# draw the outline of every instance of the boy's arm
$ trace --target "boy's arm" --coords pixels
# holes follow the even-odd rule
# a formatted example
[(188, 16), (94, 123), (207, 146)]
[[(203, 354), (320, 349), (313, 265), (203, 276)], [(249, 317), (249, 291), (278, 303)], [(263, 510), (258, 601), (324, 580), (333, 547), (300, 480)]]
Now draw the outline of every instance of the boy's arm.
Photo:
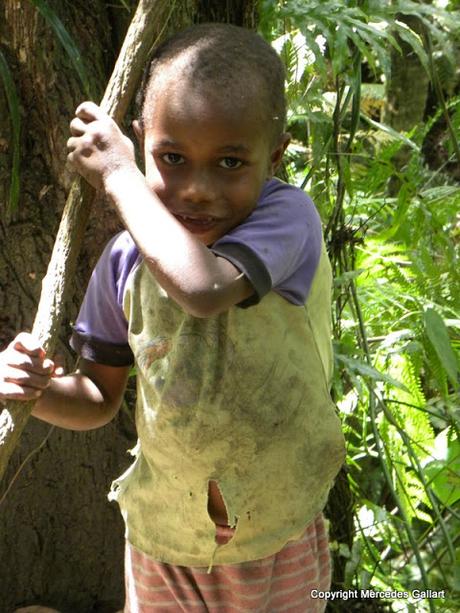
[(208, 317), (224, 311), (249, 297), (255, 291), (247, 278), (227, 259), (215, 255), (202, 243), (190, 233), (173, 217), (155, 194), (148, 188), (144, 176), (137, 168), (116, 170), (109, 174), (104, 182), (105, 191), (118, 212), (125, 226), (136, 243), (153, 275), (168, 294), (187, 312), (197, 317)]
[(87, 430), (96, 428), (106, 424), (113, 418), (121, 403), (129, 372), (129, 367), (112, 367), (81, 359), (79, 368), (76, 373), (62, 376), (62, 368), (46, 357), (45, 352), (37, 339), (30, 334), (22, 332), (0, 354), (0, 402), (11, 400), (36, 400), (32, 415), (38, 418), (64, 428), (76, 430)]
[(113, 367), (95, 363), (81, 359), (78, 370), (74, 373), (61, 377), (51, 378), (48, 386), (43, 392), (36, 403), (32, 414), (42, 420), (62, 428), (74, 430), (88, 430), (97, 428), (107, 424), (116, 414), (121, 404), (129, 373), (129, 367)]
[(78, 116), (86, 118), (86, 131), (80, 136), (69, 139), (68, 146), (71, 151), (68, 158), (78, 171), (96, 188), (103, 187), (125, 226), (131, 235), (156, 279), (169, 295), (187, 312), (197, 317), (207, 317), (224, 311), (249, 297), (255, 291), (249, 281), (231, 262), (210, 252), (208, 248), (190, 233), (173, 217), (155, 194), (147, 186), (145, 178), (136, 165), (132, 143), (121, 132), (115, 123), (94, 103), (84, 103), (77, 111)]

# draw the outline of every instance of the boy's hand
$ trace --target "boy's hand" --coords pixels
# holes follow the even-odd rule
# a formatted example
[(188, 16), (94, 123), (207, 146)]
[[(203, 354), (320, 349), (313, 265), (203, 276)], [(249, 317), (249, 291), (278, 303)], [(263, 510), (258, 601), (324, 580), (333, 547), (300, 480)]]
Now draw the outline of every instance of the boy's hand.
[(123, 134), (115, 122), (93, 102), (84, 102), (76, 110), (76, 116), (69, 125), (72, 136), (67, 143), (69, 153), (67, 158), (76, 171), (84, 177), (96, 189), (102, 188), (105, 180), (112, 172), (122, 168), (137, 169), (133, 144), (130, 139)]
[(53, 361), (45, 357), (45, 352), (38, 342), (31, 334), (22, 332), (18, 335), (0, 355), (0, 400), (36, 400), (48, 386), (52, 377), (62, 376), (64, 372), (62, 366), (58, 365)]

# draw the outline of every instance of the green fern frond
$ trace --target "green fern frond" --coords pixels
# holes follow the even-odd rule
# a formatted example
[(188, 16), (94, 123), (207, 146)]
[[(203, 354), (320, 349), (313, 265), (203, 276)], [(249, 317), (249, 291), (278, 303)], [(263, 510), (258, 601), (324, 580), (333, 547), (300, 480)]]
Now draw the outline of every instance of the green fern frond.
[(434, 380), (436, 388), (438, 389), (442, 397), (446, 400), (448, 397), (448, 393), (447, 376), (445, 371), (434, 348), (428, 338), (424, 335), (423, 340), (423, 345), (425, 353), (427, 371), (430, 373)]
[(422, 519), (431, 525), (433, 523), (433, 519), (423, 508), (431, 509), (432, 505), (425, 488), (421, 482), (419, 476), (412, 470), (406, 470), (404, 477), (406, 493), (411, 498), (414, 511), (414, 516), (418, 519)]
[(434, 444), (434, 432), (428, 416), (423, 409), (426, 403), (421, 383), (416, 374), (410, 356), (404, 353), (393, 353), (387, 360), (387, 368), (389, 373), (404, 384), (405, 389), (388, 387), (386, 395), (390, 403), (388, 409), (399, 428), (404, 431), (407, 436), (406, 444), (411, 446), (418, 457), (423, 458), (430, 454)]
[(421, 382), (416, 375), (415, 372), (414, 366), (410, 357), (405, 354), (401, 354), (400, 375), (403, 382), (408, 390), (408, 401), (414, 405), (419, 406), (424, 406), (426, 400), (422, 390)]

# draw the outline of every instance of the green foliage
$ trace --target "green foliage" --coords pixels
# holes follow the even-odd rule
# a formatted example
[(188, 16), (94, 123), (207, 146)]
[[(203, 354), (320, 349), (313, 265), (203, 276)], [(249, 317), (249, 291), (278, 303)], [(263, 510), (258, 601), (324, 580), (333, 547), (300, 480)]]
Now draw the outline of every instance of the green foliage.
[(85, 68), (81, 54), (77, 46), (62, 22), (58, 16), (45, 0), (30, 0), (51, 27), (62, 45), (72, 64), (81, 82), (84, 93), (88, 99), (92, 99), (89, 79)]
[(453, 506), (460, 498), (460, 442), (454, 436), (451, 428), (448, 428), (440, 432), (435, 441), (435, 445), (438, 452), (438, 459), (433, 460), (424, 466), (424, 474), (434, 493), (441, 503), (446, 507)]
[[(460, 303), (459, 229), (460, 189), (442, 167), (430, 172), (422, 156), (423, 144), (430, 130), (447, 111), (453, 129), (443, 143), (452, 162), (460, 134), (460, 99), (453, 97), (443, 101), (426, 122), (409, 133), (400, 133), (367, 112), (366, 99), (371, 97), (379, 106), (382, 97), (379, 81), (389, 78), (391, 66), (390, 48), (398, 49), (398, 39), (408, 43), (432, 78), (437, 65), (433, 60), (439, 50), (453, 73), (460, 20), (453, 3), (443, 9), (436, 5), (403, 0), (393, 2), (261, 0), (262, 32), (282, 55), (287, 69), (288, 129), (293, 136), (285, 170), (290, 181), (308, 189), (317, 204), (325, 224), (325, 235), (335, 275), (334, 338), (336, 363), (334, 389), (348, 443), (348, 476), (355, 499), (354, 519), (355, 533), (351, 550), (343, 543), (335, 543), (335, 550), (347, 559), (345, 587), (403, 590), (418, 588), (445, 589), (450, 593), (443, 610), (450, 611), (460, 586), (455, 570), (460, 524), (460, 517), (454, 506), (460, 497), (458, 432), (460, 423), (459, 397)], [(434, 601), (406, 602), (404, 610), (435, 611)], [(361, 86), (363, 64), (372, 74), (377, 86)], [(416, 17), (417, 31), (401, 21), (400, 16)], [(402, 167), (395, 162), (404, 149), (406, 162)], [(388, 186), (397, 178), (399, 189), (392, 193)], [(402, 610), (395, 601), (391, 610)]]
[(443, 319), (434, 309), (427, 309), (424, 314), (424, 320), (426, 332), (429, 340), (433, 346), (442, 365), (455, 390), (458, 390), (458, 377), (459, 371), (456, 357), (450, 343), (448, 331)]

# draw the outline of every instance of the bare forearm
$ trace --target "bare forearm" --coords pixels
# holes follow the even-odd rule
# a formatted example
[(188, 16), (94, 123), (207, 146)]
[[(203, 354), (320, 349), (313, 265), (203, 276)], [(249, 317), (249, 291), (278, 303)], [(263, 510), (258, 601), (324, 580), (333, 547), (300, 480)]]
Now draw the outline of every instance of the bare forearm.
[[(188, 312), (197, 316), (206, 316), (208, 309), (218, 312), (226, 306), (228, 296), (227, 291), (233, 291), (232, 283), (242, 275), (227, 261), (214, 256), (207, 247), (185, 229), (167, 210), (156, 195), (150, 191), (141, 172), (137, 170), (113, 172), (105, 182), (106, 192), (158, 282), (173, 299)], [(244, 299), (249, 291), (245, 286), (240, 299)]]
[(111, 420), (115, 411), (104, 398), (100, 390), (90, 378), (80, 373), (76, 373), (63, 377), (52, 379), (49, 386), (36, 403), (32, 414), (42, 420), (62, 428), (74, 430), (89, 430), (103, 426)]

